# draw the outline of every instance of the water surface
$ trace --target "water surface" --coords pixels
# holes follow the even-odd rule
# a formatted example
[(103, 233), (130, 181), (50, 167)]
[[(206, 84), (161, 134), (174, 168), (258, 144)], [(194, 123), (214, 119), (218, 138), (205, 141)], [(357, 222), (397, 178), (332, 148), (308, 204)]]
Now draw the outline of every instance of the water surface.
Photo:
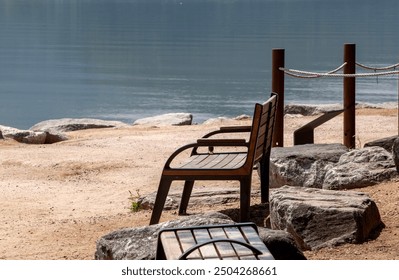
[[(23, 128), (27, 128), (42, 120), (66, 117), (90, 117), (131, 122), (138, 118), (169, 112), (191, 112), (197, 122), (216, 116), (233, 116), (252, 113), (253, 103), (265, 100), (271, 89), (271, 54), (273, 48), (284, 48), (286, 53), (286, 67), (313, 71), (330, 71), (343, 63), (343, 44), (354, 42), (357, 46), (357, 59), (360, 63), (375, 65), (389, 65), (397, 62), (399, 39), (396, 28), (399, 1), (342, 0), (87, 0), (0, 0), (0, 124)], [(307, 80), (286, 77), (286, 103), (336, 103), (342, 101), (342, 78)], [(392, 77), (357, 79), (357, 101), (375, 103), (397, 101), (397, 76)]]

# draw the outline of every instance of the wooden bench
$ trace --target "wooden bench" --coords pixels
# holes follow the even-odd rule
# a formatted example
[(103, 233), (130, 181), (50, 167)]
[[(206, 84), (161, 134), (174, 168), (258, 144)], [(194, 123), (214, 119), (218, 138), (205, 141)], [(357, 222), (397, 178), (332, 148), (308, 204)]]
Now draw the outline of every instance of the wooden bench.
[[(240, 221), (249, 221), (249, 214), (252, 173), (254, 166), (259, 163), (261, 172), (261, 196), (262, 202), (268, 202), (269, 182), (269, 169), (270, 155), (277, 102), (277, 95), (273, 94), (264, 104), (255, 104), (255, 108), (251, 127), (240, 127), (220, 128), (219, 130), (209, 133), (203, 139), (198, 139), (196, 143), (186, 145), (176, 150), (169, 158), (166, 162), (162, 173), (151, 217), (150, 224), (158, 224), (172, 181), (178, 180), (185, 181), (179, 209), (179, 214), (185, 214), (193, 187), (195, 180), (236, 180), (240, 182)], [(211, 139), (210, 136), (222, 133), (235, 133), (238, 132), (250, 132), (249, 139)], [(172, 163), (178, 155), (179, 156), (187, 150), (191, 150), (191, 154), (183, 163), (172, 167)], [(242, 149), (231, 151), (219, 150), (226, 147), (231, 149), (232, 147)], [(199, 148), (206, 150), (199, 152)], [(216, 147), (219, 151), (214, 151)]]
[(252, 223), (243, 223), (239, 224), (218, 225), (180, 228), (173, 229), (173, 228), (161, 230), (158, 237), (156, 259), (181, 260), (207, 260), (212, 259), (235, 260), (275, 260), (270, 252), (260, 238), (258, 234), (256, 225)]

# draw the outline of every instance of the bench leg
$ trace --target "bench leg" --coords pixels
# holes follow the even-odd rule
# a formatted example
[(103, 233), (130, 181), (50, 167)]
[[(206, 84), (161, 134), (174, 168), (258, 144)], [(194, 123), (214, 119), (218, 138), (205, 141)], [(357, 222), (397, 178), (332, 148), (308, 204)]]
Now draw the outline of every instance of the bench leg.
[(188, 205), (192, 190), (194, 185), (194, 181), (191, 181), (187, 180), (185, 182), (183, 191), (179, 208), (179, 215), (184, 215), (186, 214), (186, 210)]
[(262, 159), (259, 164), (260, 177), (261, 193), (261, 202), (264, 203), (268, 203), (269, 201), (269, 187), (270, 183), (269, 172), (270, 164), (269, 157), (265, 157), (265, 159)]
[(251, 189), (251, 179), (252, 178), (249, 177), (242, 179), (240, 181), (240, 214), (239, 221), (241, 222), (245, 222), (249, 221), (250, 215), (250, 209)]
[(160, 182), (153, 209), (150, 221), (150, 225), (158, 223), (160, 219), (164, 206), (167, 197), (172, 181), (171, 179), (166, 178), (162, 177), (160, 181)]

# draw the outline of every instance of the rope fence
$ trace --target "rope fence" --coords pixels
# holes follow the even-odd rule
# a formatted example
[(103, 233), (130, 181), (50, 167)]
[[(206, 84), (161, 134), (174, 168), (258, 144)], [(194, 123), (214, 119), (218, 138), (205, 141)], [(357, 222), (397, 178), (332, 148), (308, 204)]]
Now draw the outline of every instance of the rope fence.
[[(375, 73), (358, 73), (352, 74), (336, 73), (344, 68), (347, 63), (346, 62), (337, 68), (331, 71), (323, 73), (319, 72), (315, 72), (307, 71), (292, 69), (281, 67), (279, 69), (289, 76), (297, 78), (310, 79), (328, 77), (332, 77), (336, 78), (338, 77), (342, 78), (349, 77), (347, 78), (356, 77), (371, 77), (388, 76), (399, 75), (399, 70), (387, 71), (385, 70), (395, 69), (399, 67), (399, 63), (392, 65), (384, 67), (374, 67), (368, 66), (358, 63), (356, 65), (364, 69), (371, 70)], [(376, 72), (381, 71), (383, 72)]]
[[(285, 67), (285, 49), (273, 49), (272, 56), (272, 91), (279, 94), (279, 99), (276, 117), (276, 123), (273, 138), (273, 147), (284, 147), (284, 86), (285, 76), (290, 76), (296, 78), (307, 79), (330, 78), (343, 78), (342, 94), (343, 100), (343, 143), (347, 148), (355, 148), (356, 122), (356, 113), (355, 109), (356, 99), (356, 78), (364, 78), (375, 77), (378, 83), (379, 78), (386, 80), (390, 79), (398, 81), (398, 97), (399, 95), (399, 63), (387, 66), (371, 66), (356, 62), (356, 44), (344, 44), (343, 59), (344, 63), (338, 67), (330, 71), (322, 72), (298, 70)], [(399, 130), (399, 107), (398, 109), (398, 132)], [(360, 70), (357, 72), (357, 67)]]

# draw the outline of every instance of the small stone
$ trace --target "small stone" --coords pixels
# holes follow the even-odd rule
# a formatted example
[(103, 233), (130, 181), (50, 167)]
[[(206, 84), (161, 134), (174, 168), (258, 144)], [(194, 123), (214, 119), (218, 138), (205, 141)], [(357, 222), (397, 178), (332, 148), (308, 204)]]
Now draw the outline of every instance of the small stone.
[(171, 114), (166, 114), (145, 118), (139, 119), (134, 122), (133, 125), (143, 125), (162, 126), (167, 126), (171, 125), (174, 126), (191, 125), (193, 117), (192, 114), (186, 113), (169, 113)]

